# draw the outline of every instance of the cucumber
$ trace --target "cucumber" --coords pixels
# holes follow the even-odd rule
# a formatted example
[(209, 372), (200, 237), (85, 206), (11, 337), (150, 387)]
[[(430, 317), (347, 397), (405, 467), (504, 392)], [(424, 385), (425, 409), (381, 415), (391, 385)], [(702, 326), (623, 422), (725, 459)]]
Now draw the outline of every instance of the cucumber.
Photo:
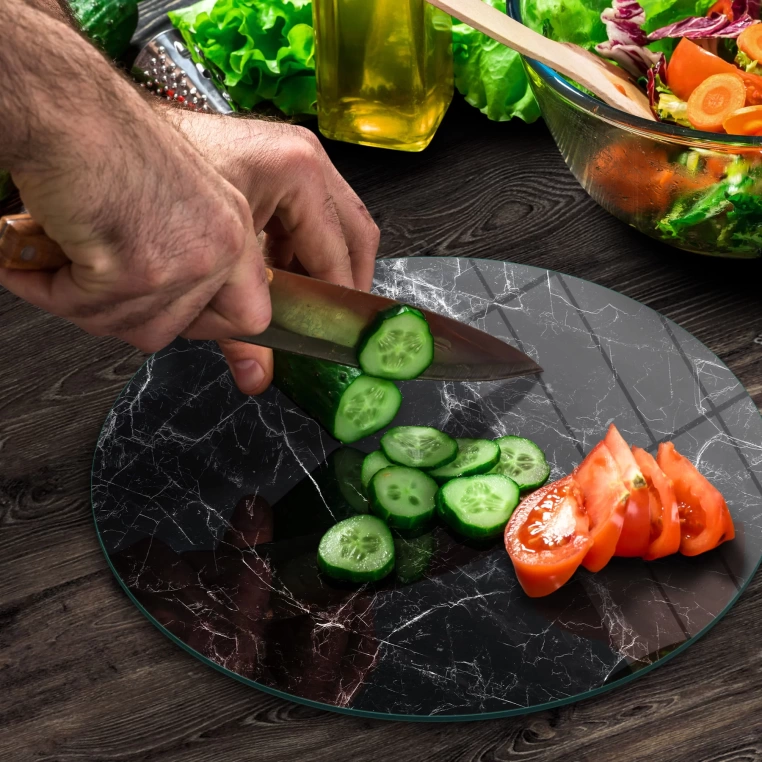
[(370, 484), (372, 477), (381, 469), (391, 465), (391, 463), (380, 450), (368, 454), (362, 463), (361, 480), (363, 488), (367, 490)]
[(365, 454), (353, 448), (341, 447), (330, 454), (327, 460), (303, 478), (287, 493), (273, 504), (273, 542), (322, 533), (339, 521), (358, 513), (369, 513), (369, 507), (359, 478)]
[(435, 498), (438, 488), (436, 482), (426, 474), (416, 469), (400, 466), (389, 466), (378, 471), (371, 480), (369, 490), (369, 498), (372, 511), (386, 522), (390, 527), (405, 530), (415, 530), (428, 523), (432, 517), (436, 508)]
[(358, 515), (344, 520), (329, 529), (320, 541), (317, 557), (320, 570), (326, 574), (336, 579), (354, 582), (368, 582), (382, 579), (392, 571), (395, 561), (395, 549), (393, 537), (387, 525), (377, 517), (369, 515)]
[(501, 475), (479, 475), (449, 481), (442, 487), (437, 495), (437, 510), (440, 516), (455, 530), (466, 537), (475, 539), (491, 537), (501, 534), (520, 499), (520, 491), (516, 483), (509, 478)]
[(348, 444), (375, 433), (390, 423), (398, 411), (402, 400), (401, 393), (391, 381), (369, 377), (356, 368), (305, 357), (289, 353), (276, 351), (274, 355), (274, 385), (297, 405), (326, 428), (335, 439)]
[(488, 472), (500, 461), (500, 448), (495, 441), (480, 439), (462, 439), (456, 439), (458, 446), (458, 453), (454, 461), (446, 465), (430, 471), (429, 474), (440, 484), (457, 477), (476, 475)]
[(501, 451), (499, 462), (489, 473), (504, 475), (514, 480), (523, 493), (540, 487), (546, 482), (550, 474), (550, 469), (543, 452), (535, 443), (530, 440), (515, 436), (505, 436), (495, 440)]
[(127, 50), (138, 23), (138, 0), (69, 0), (70, 8), (82, 31), (112, 59), (118, 57)]
[(411, 539), (395, 538), (395, 576), (401, 584), (410, 584), (424, 577), (429, 568), (431, 559), (435, 551), (436, 546), (433, 534), (429, 532)]
[(444, 433), (431, 427), (409, 426), (400, 426), (391, 429), (383, 435), (380, 442), (383, 453), (392, 463), (413, 468), (432, 469), (438, 468), (455, 460), (458, 452), (458, 446), (456, 440)]
[(425, 317), (418, 309), (404, 305), (397, 305), (380, 313), (364, 333), (358, 346), (358, 362), (364, 372), (375, 377), (398, 380), (409, 380), (419, 377), (431, 364), (434, 357), (434, 341)]

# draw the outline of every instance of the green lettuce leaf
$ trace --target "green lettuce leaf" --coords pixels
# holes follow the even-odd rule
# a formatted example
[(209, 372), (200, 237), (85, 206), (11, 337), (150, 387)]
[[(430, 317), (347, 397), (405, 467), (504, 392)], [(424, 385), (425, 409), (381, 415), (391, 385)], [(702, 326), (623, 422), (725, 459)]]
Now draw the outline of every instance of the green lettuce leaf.
[[(533, 95), (519, 54), (468, 26), (453, 19), (453, 57), (455, 84), (468, 103), (477, 108), (490, 119), (496, 121), (506, 121), (517, 116), (529, 124), (540, 117), (539, 107)], [(485, 0), (491, 5), (506, 12), (506, 0)]]
[(197, 45), (206, 61), (214, 70), (224, 84), (236, 106), (249, 110), (265, 100), (271, 102), (287, 115), (316, 114), (316, 89), (311, 0), (202, 0), (197, 4), (168, 14), (172, 23), (181, 33), (192, 52)]

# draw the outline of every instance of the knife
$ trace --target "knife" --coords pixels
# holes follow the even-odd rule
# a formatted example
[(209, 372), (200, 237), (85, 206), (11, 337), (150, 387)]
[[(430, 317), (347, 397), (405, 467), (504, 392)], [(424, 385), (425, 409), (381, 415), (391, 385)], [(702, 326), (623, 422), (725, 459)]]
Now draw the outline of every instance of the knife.
[[(358, 367), (355, 348), (362, 334), (379, 312), (399, 303), (392, 299), (340, 286), (282, 270), (267, 268), (272, 308), (272, 319), (268, 328), (258, 336), (236, 337), (240, 341), (352, 366)], [(492, 335), (440, 314), (419, 307), (426, 318), (435, 342), (434, 362), (420, 377), (427, 379), (457, 381), (485, 381), (505, 379), (542, 372), (542, 368), (523, 352)], [(0, 268), (35, 270), (55, 270), (70, 262), (63, 251), (27, 213), (0, 218)]]

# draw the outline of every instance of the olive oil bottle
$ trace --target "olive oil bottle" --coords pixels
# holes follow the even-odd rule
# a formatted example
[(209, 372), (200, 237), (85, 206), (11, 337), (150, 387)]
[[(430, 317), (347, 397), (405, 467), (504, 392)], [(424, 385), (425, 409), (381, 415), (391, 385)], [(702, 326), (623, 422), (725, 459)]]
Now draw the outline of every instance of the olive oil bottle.
[(407, 151), (421, 151), (429, 144), (452, 99), (453, 84), (450, 17), (422, 0), (313, 0), (315, 34), (319, 130), (328, 138), (349, 142)]

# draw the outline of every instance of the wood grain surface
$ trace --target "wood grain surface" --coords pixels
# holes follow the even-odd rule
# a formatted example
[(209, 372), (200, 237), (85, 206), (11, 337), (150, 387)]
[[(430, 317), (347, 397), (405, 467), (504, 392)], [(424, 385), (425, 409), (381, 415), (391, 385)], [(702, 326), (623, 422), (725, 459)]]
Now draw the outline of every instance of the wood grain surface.
[[(397, 724), (353, 718), (302, 707), (253, 690), (200, 664), (153, 628), (118, 589), (97, 543), (89, 501), (90, 461), (100, 426), (115, 397), (142, 361), (140, 353), (114, 340), (96, 339), (0, 291), (0, 759), (9, 762), (353, 762), (409, 760), (439, 762), (751, 762), (762, 759), (762, 582), (757, 578), (729, 614), (688, 651), (648, 675), (608, 694), (557, 710), (504, 720), (463, 724)], [(365, 201), (382, 230), (381, 256), (467, 256), (509, 260), (556, 269), (618, 290), (666, 314), (704, 342), (732, 368), (760, 405), (762, 394), (762, 312), (759, 291), (762, 262), (737, 262), (686, 255), (654, 243), (610, 217), (589, 199), (568, 172), (543, 125), (494, 124), (457, 98), (431, 147), (420, 155), (400, 154), (338, 144), (325, 145), (336, 164)], [(144, 0), (142, 30), (146, 34), (162, 27), (163, 0)]]

